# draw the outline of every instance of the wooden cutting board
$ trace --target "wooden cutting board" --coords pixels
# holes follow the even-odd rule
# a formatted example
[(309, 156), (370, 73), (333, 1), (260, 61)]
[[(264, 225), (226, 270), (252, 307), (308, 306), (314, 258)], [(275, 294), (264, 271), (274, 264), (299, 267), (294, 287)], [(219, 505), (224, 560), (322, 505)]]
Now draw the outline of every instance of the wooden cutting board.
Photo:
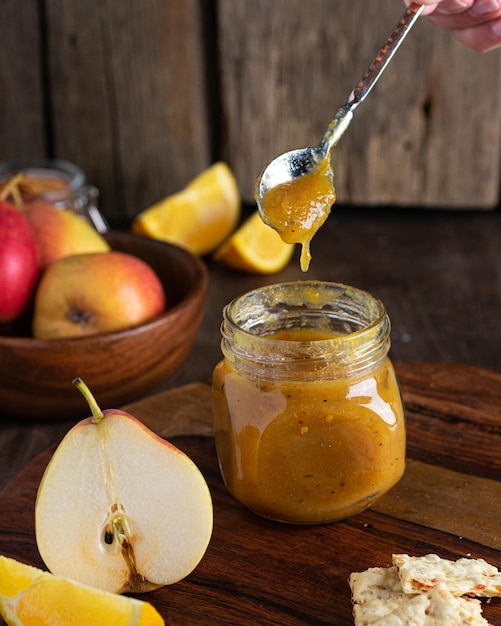
[[(210, 385), (196, 383), (128, 405), (127, 409), (158, 433), (174, 442), (196, 462), (209, 482), (214, 504), (214, 534), (203, 561), (189, 577), (174, 585), (151, 592), (146, 597), (159, 609), (167, 624), (187, 626), (264, 624), (268, 626), (323, 625), (347, 626), (353, 624), (348, 576), (350, 572), (389, 564), (393, 553), (425, 554), (433, 552), (445, 558), (480, 557), (501, 568), (501, 440), (501, 373), (467, 366), (418, 363), (396, 363), (407, 411), (408, 437), (408, 466), (403, 480), (368, 511), (344, 521), (324, 526), (294, 526), (271, 522), (250, 513), (227, 493), (219, 474), (211, 426)], [(0, 493), (0, 553), (43, 568), (34, 537), (34, 502), (40, 477), (52, 453), (52, 448), (37, 458)], [(484, 603), (484, 616), (495, 625), (501, 625), (501, 598)]]

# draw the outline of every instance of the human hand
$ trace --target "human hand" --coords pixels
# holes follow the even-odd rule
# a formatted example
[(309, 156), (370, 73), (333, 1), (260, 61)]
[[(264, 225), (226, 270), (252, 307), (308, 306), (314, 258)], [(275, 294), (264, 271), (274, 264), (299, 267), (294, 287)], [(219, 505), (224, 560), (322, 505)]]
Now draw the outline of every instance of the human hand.
[[(501, 0), (415, 0), (419, 4), (426, 5), (422, 15), (429, 15), (429, 20), (441, 28), (452, 31), (455, 37), (469, 47), (480, 52), (487, 52), (501, 46)], [(411, 4), (410, 0), (405, 0), (407, 5)]]

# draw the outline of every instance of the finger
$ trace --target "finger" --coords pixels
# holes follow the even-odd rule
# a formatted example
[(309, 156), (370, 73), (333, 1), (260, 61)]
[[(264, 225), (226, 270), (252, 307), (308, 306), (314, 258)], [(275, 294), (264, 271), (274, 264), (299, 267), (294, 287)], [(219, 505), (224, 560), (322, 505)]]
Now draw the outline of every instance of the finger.
[(467, 29), (463, 29), (453, 32), (454, 36), (463, 43), (470, 47), (480, 52), (487, 52), (501, 47), (501, 17), (496, 20)]
[(475, 0), (443, 0), (435, 6), (434, 14), (448, 15), (452, 15), (462, 13), (468, 10), (475, 4)]
[(450, 12), (454, 10), (453, 5), (459, 4), (454, 0), (443, 0), (437, 7), (429, 19), (435, 24), (442, 28), (449, 30), (470, 29), (485, 23), (492, 22), (501, 17), (501, 0), (478, 0), (469, 7), (465, 7), (461, 12)]

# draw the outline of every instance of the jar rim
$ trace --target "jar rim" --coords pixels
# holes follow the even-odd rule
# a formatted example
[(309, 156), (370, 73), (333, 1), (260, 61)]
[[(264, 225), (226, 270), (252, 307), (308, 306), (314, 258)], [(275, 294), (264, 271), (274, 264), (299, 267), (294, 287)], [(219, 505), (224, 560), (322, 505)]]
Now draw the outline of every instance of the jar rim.
[(0, 178), (7, 176), (12, 176), (23, 170), (29, 170), (35, 172), (45, 172), (43, 173), (53, 172), (65, 178), (67, 182), (69, 191), (74, 192), (83, 187), (86, 181), (86, 177), (84, 171), (78, 166), (71, 162), (61, 159), (39, 158), (17, 158), (6, 161), (0, 163)]
[[(313, 370), (325, 367), (328, 362), (333, 367), (357, 371), (386, 356), (389, 350), (390, 321), (382, 301), (366, 291), (339, 283), (312, 280), (264, 286), (237, 297), (224, 308), (221, 328), (223, 353), (228, 359), (244, 363), (260, 364), (267, 368), (276, 366), (282, 368), (287, 364)], [(299, 338), (284, 338), (284, 334), (293, 337), (295, 332), (300, 332)]]
[[(341, 302), (340, 298), (346, 296), (359, 304), (365, 299), (365, 305), (371, 305), (371, 317), (357, 329), (332, 338), (307, 340), (316, 343), (331, 343), (335, 341), (345, 341), (351, 338), (359, 338), (365, 334), (370, 334), (373, 329), (381, 324), (387, 314), (384, 304), (378, 297), (365, 290), (340, 283), (316, 280), (305, 280), (303, 281), (293, 281), (262, 286), (236, 297), (225, 306), (223, 311), (224, 319), (234, 325), (238, 331), (252, 338), (259, 338), (260, 335), (246, 328), (237, 318), (237, 311), (254, 300), (256, 304), (270, 308), (279, 304), (285, 306), (291, 303), (284, 302), (283, 294), (297, 295), (302, 293), (311, 296), (315, 292), (329, 292), (332, 296), (331, 303), (337, 304)], [(260, 337), (267, 341), (279, 344), (289, 343), (293, 344), (304, 343), (305, 339), (277, 339), (268, 336)], [(313, 298), (308, 301), (302, 300), (303, 305), (314, 304), (320, 301), (320, 298)], [(319, 311), (328, 312), (324, 304), (322, 309), (308, 308), (313, 312)], [(332, 312), (342, 311), (332, 306)]]

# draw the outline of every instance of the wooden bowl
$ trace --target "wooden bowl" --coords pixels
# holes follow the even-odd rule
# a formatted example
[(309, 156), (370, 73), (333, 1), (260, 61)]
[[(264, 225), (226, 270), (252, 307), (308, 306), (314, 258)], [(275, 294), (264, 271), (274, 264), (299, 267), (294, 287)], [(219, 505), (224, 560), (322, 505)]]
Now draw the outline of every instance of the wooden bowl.
[(89, 386), (101, 408), (115, 408), (139, 398), (163, 382), (176, 371), (187, 355), (197, 335), (204, 314), (208, 283), (208, 272), (202, 261), (177, 246), (126, 233), (111, 232), (105, 236), (113, 249), (130, 253), (148, 262), (156, 271), (164, 286), (168, 300), (166, 312), (153, 321), (126, 331), (86, 337), (49, 340), (39, 340), (24, 336), (12, 336), (13, 328), (0, 328), (0, 415), (43, 420), (74, 418), (78, 419), (91, 413), (81, 393), (71, 383), (78, 375)]

